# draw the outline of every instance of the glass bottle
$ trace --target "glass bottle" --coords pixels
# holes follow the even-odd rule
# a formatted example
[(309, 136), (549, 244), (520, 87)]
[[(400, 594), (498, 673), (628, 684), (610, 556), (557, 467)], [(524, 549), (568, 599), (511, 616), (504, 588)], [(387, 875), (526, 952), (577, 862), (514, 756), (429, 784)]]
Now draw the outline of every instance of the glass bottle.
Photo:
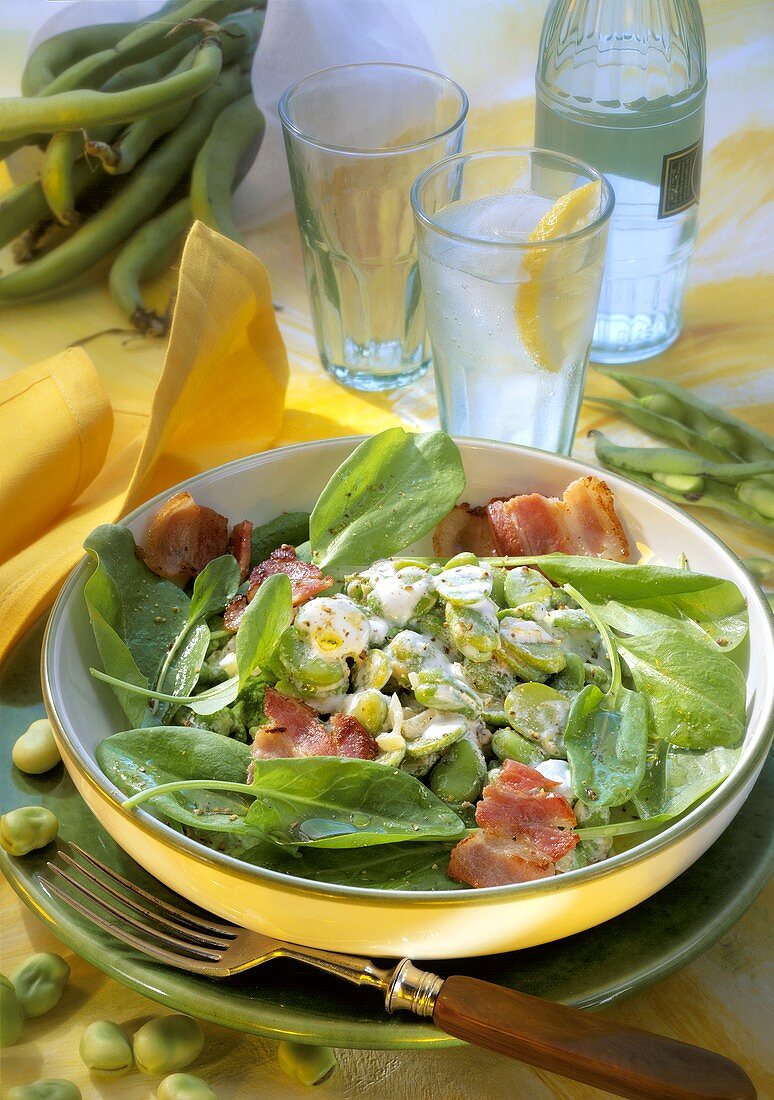
[(536, 146), (576, 156), (603, 172), (616, 192), (602, 288), (590, 358), (601, 363), (630, 363), (652, 356), (667, 348), (679, 336), (688, 268), (696, 236), (706, 87), (706, 55), (703, 22), (697, 0), (550, 0), (542, 30), (536, 77)]

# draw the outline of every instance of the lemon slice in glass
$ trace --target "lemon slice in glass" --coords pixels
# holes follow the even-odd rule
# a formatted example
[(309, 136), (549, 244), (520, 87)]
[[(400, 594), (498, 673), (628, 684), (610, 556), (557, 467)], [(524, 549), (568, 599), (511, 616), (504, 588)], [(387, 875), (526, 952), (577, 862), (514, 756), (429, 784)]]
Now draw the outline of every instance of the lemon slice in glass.
[[(565, 364), (581, 358), (590, 339), (593, 328), (597, 263), (602, 264), (604, 237), (588, 241), (570, 241), (562, 245), (527, 250), (523, 262), (524, 281), (519, 284), (514, 303), (518, 331), (527, 352), (538, 367), (550, 372), (558, 372)], [(601, 181), (592, 181), (560, 197), (542, 217), (528, 238), (531, 244), (574, 233), (590, 224), (600, 211)]]

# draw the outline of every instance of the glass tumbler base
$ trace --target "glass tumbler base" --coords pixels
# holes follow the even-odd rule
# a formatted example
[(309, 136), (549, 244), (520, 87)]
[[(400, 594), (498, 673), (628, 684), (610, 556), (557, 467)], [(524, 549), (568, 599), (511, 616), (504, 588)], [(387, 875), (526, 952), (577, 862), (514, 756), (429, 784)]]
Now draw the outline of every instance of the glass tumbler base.
[(379, 392), (403, 387), (421, 378), (428, 370), (431, 360), (427, 359), (418, 366), (409, 366), (394, 372), (377, 374), (370, 370), (360, 370), (332, 363), (323, 358), (322, 362), (325, 370), (346, 387), (363, 392)]
[[(606, 317), (602, 326), (598, 317), (594, 340), (591, 346), (589, 357), (591, 362), (609, 365), (623, 365), (637, 362), (654, 357), (664, 351), (674, 343), (680, 334), (680, 327), (671, 327), (665, 331), (662, 325), (660, 333), (649, 332), (644, 338), (633, 338), (637, 319), (627, 318)], [(600, 339), (596, 338), (601, 327), (607, 338)]]

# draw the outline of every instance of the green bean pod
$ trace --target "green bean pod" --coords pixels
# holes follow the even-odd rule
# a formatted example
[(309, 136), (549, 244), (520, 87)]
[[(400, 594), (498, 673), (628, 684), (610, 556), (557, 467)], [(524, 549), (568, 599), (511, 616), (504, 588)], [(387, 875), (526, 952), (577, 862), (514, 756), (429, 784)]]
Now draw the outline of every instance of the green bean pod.
[(217, 38), (209, 37), (204, 39), (189, 69), (170, 76), (158, 83), (116, 93), (92, 91), (65, 92), (58, 96), (0, 100), (0, 139), (12, 139), (34, 132), (55, 133), (61, 130), (75, 130), (114, 123), (131, 121), (144, 115), (170, 108), (176, 104), (190, 101), (211, 86), (221, 71), (222, 61), (221, 45)]
[[(168, 109), (144, 116), (131, 124), (115, 145), (110, 148), (114, 155), (91, 144), (88, 148), (102, 159), (105, 170), (110, 174), (120, 175), (131, 171), (153, 145), (164, 135), (177, 127), (186, 116), (192, 103), (189, 99)], [(224, 20), (221, 26), (222, 62), (224, 66), (240, 59), (253, 50), (257, 42), (263, 20), (256, 15), (252, 14)], [(185, 55), (174, 72), (187, 71), (194, 59), (196, 49)], [(219, 120), (215, 121), (213, 130), (217, 129)]]
[(727, 463), (715, 463), (683, 449), (662, 447), (629, 447), (617, 445), (598, 430), (593, 430), (588, 434), (594, 438), (596, 455), (604, 464), (617, 469), (654, 475), (658, 474), (694, 477), (710, 477), (717, 481), (735, 485), (749, 478), (774, 475), (774, 459), (752, 463), (735, 462)]
[(774, 437), (756, 429), (677, 384), (653, 377), (634, 375), (627, 372), (597, 367), (602, 374), (613, 379), (634, 395), (645, 408), (679, 421), (692, 430), (705, 436), (711, 443), (731, 451), (735, 457), (751, 462), (770, 460), (774, 455)]
[(264, 116), (249, 93), (224, 110), (215, 122), (210, 134), (195, 160), (191, 181), (190, 201), (193, 216), (235, 241), (241, 241), (241, 237), (234, 223), (231, 208), (231, 199), (240, 162), (254, 145), (256, 155), (265, 130)]
[(168, 265), (178, 253), (181, 241), (192, 221), (190, 202), (186, 196), (158, 216), (140, 227), (119, 252), (110, 270), (109, 285), (114, 300), (120, 309), (127, 314), (132, 324), (144, 335), (166, 335), (169, 325), (169, 317), (160, 315), (146, 307), (142, 296), (141, 285), (143, 281)]
[(224, 71), (210, 89), (200, 97), (180, 127), (132, 173), (123, 189), (89, 221), (59, 247), (22, 269), (14, 271), (0, 279), (0, 303), (23, 300), (47, 293), (81, 274), (123, 241), (160, 206), (186, 173), (217, 115), (239, 93), (241, 75), (235, 65)]
[(109, 49), (136, 28), (136, 23), (110, 23), (72, 29), (53, 36), (41, 42), (29, 56), (21, 77), (21, 91), (24, 96), (38, 95), (61, 73), (76, 62), (97, 52)]
[(49, 207), (59, 222), (65, 225), (72, 224), (75, 219), (75, 198), (73, 168), (74, 161), (83, 148), (83, 135), (76, 131), (62, 131), (52, 136), (47, 147), (40, 175), (41, 185)]
[[(43, 90), (46, 97), (68, 91), (99, 88), (106, 80), (128, 65), (147, 60), (165, 52), (172, 44), (168, 35), (188, 19), (217, 19), (243, 5), (225, 0), (190, 0), (172, 14), (167, 5), (154, 17), (135, 24), (133, 30), (113, 46), (85, 57), (61, 73)], [(184, 34), (182, 28), (175, 33)]]
[[(0, 247), (5, 246), (26, 229), (45, 218), (50, 212), (40, 179), (16, 186), (5, 195), (0, 203)], [(72, 185), (76, 199), (95, 179), (95, 172), (84, 160), (80, 160), (74, 167)]]
[(662, 439), (677, 443), (710, 460), (723, 463), (736, 461), (737, 457), (732, 451), (716, 445), (678, 421), (660, 414), (641, 404), (600, 397), (587, 397), (585, 400), (593, 404), (602, 406), (620, 414), (639, 427)]

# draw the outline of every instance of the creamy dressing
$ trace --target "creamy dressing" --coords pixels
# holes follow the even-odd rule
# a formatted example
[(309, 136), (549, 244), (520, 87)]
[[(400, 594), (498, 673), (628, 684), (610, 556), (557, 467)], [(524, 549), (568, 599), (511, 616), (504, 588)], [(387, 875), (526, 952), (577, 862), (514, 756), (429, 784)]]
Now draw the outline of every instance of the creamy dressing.
[(348, 597), (341, 594), (330, 597), (318, 597), (303, 605), (297, 613), (295, 623), (297, 630), (305, 637), (317, 656), (331, 661), (346, 657), (356, 657), (366, 650), (371, 639), (371, 631), (367, 615)]
[(565, 760), (557, 759), (550, 759), (535, 765), (535, 770), (551, 781), (559, 783), (558, 787), (552, 788), (552, 793), (563, 796), (572, 805), (577, 799), (572, 787), (570, 766)]

